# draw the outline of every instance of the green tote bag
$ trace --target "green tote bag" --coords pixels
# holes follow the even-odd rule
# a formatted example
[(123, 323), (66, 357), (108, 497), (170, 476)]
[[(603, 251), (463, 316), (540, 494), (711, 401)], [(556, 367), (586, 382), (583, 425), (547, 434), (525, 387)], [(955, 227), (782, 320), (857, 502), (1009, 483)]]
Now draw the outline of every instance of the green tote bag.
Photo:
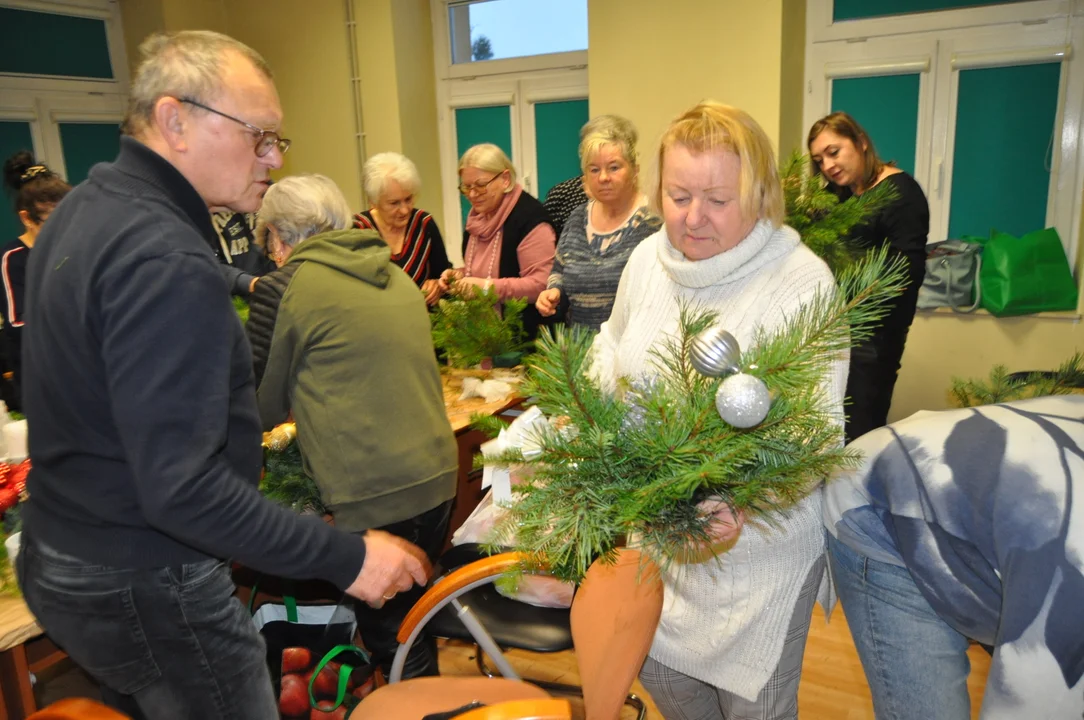
[(983, 307), (995, 316), (1009, 316), (1051, 311), (1071, 311), (1078, 307), (1078, 289), (1070, 269), (1061, 241), (1055, 228), (1047, 228), (1018, 237), (995, 231), (985, 244), (980, 275)]

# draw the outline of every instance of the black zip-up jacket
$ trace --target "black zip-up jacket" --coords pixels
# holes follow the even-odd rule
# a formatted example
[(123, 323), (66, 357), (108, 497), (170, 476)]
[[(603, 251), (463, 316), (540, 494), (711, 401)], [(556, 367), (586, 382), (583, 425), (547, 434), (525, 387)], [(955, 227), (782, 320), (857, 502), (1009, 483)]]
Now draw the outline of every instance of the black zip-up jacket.
[(334, 529), (316, 517), (302, 517), (263, 498), (257, 489), (261, 465), (261, 436), (249, 346), (230, 300), (228, 287), (208, 244), (214, 233), (206, 204), (178, 170), (143, 144), (124, 136), (116, 162), (94, 166), (88, 178), (59, 204), (39, 237), (29, 264), (26, 290), (28, 315), (24, 347), (24, 402), (30, 430), (29, 447), (33, 468), (27, 481), (30, 497), (23, 515), (25, 531), (45, 544), (90, 563), (128, 569), (172, 566), (213, 557), (235, 559), (256, 570), (286, 577), (327, 579), (344, 589), (354, 581), (364, 561), (364, 542)]

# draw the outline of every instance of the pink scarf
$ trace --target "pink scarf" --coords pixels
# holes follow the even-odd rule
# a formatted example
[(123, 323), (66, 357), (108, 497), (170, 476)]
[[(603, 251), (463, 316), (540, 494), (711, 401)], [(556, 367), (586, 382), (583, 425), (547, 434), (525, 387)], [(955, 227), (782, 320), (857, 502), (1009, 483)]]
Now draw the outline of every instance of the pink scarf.
[(499, 260), (497, 255), (500, 251), (501, 230), (507, 218), (523, 191), (522, 185), (517, 184), (511, 191), (505, 194), (495, 211), (488, 215), (481, 215), (472, 208), (468, 215), (465, 226), (469, 236), (467, 250), (465, 254), (466, 275), (476, 277), (499, 277)]

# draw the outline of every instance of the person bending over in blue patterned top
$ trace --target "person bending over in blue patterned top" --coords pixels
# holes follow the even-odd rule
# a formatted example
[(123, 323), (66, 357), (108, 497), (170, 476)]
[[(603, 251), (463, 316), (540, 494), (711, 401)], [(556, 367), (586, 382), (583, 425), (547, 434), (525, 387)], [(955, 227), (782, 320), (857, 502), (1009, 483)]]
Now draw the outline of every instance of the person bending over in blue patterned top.
[(542, 316), (549, 317), (556, 313), (564, 296), (569, 302), (568, 324), (585, 326), (597, 331), (610, 316), (621, 275), (631, 253), (639, 243), (661, 227), (661, 219), (647, 208), (647, 197), (639, 191), (636, 149), (637, 131), (630, 121), (617, 115), (603, 115), (589, 121), (581, 131), (580, 156), (588, 202), (573, 210), (562, 230), (547, 287), (539, 296), (535, 305)]
[(1084, 396), (1071, 395), (920, 414), (868, 433), (849, 445), (865, 456), (861, 467), (828, 482), (823, 505), (832, 575), (871, 690), (877, 720), (968, 720), (972, 717), (967, 686), (969, 640), (991, 647), (993, 655), (979, 717), (983, 720), (1033, 720), (1084, 717), (1084, 505), (1075, 499), (1084, 489)]

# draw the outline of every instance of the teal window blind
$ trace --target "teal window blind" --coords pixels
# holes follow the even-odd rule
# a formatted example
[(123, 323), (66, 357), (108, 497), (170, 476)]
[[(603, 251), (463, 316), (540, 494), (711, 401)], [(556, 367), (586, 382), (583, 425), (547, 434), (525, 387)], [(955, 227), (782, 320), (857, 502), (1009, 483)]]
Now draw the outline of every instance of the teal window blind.
[(862, 0), (834, 0), (833, 5), (833, 22), (945, 10), (1023, 2), (1028, 0), (1001, 0), (1000, 2), (988, 0), (893, 0), (893, 2)]
[[(33, 152), (33, 144), (30, 123), (25, 121), (0, 121), (0, 163), (20, 151), (25, 150)], [(24, 229), (14, 210), (14, 198), (3, 193), (4, 204), (0, 214), (0, 245), (6, 244), (22, 234)]]
[[(498, 145), (511, 159), (512, 155), (510, 105), (467, 108), (459, 108), (455, 110), (457, 160), (471, 146), (482, 143), (492, 143)], [(461, 197), (462, 220), (465, 224), (470, 205), (465, 198)]]
[(960, 70), (950, 202), (949, 236), (955, 238), (965, 235), (986, 235), (992, 228), (1018, 235), (1045, 227), (1061, 63), (1045, 63), (1032, 65)]
[(73, 186), (85, 180), (92, 166), (101, 162), (108, 162), (115, 159), (119, 151), (120, 129), (117, 123), (78, 123), (71, 122), (58, 124), (63, 149), (68, 182)]
[(102, 79), (114, 79), (111, 62), (105, 20), (0, 7), (0, 72)]
[(834, 79), (831, 86), (833, 111), (844, 111), (853, 116), (869, 135), (880, 157), (886, 161), (894, 160), (901, 169), (909, 173), (914, 174), (917, 135), (920, 74), (911, 74)]
[(539, 103), (534, 104), (537, 166), (538, 171), (537, 194), (539, 199), (544, 199), (547, 192), (556, 184), (580, 174), (580, 165), (578, 153), (579, 132), (588, 119), (588, 100), (576, 100)]

